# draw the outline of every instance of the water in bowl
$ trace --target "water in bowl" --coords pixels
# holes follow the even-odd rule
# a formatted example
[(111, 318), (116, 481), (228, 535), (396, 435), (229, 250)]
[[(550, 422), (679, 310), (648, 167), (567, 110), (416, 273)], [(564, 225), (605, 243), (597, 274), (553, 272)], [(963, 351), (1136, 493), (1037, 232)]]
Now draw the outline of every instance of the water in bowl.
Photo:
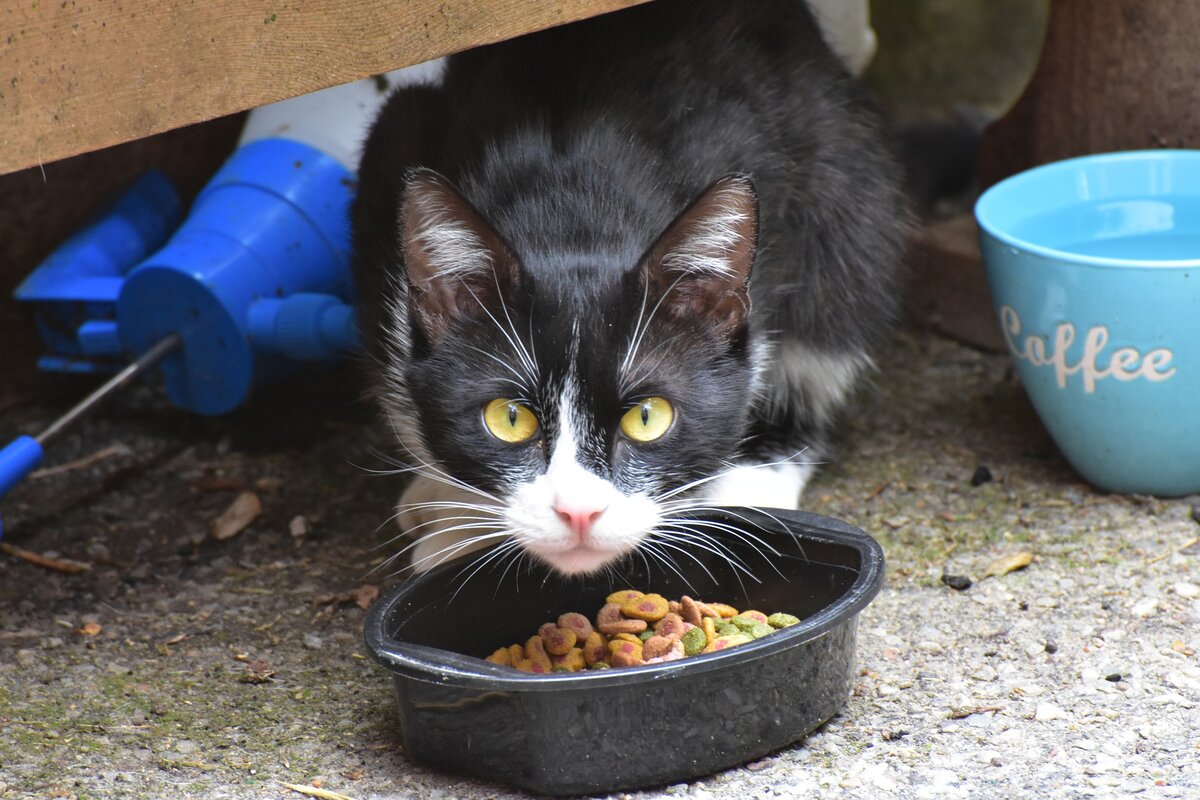
[(1200, 259), (1200, 196), (1177, 196), (1166, 200), (1159, 198), (1107, 198), (1073, 204), (1020, 221), (1013, 226), (1012, 233), (1017, 238), (1044, 247), (1084, 256), (1147, 262), (1191, 260)]

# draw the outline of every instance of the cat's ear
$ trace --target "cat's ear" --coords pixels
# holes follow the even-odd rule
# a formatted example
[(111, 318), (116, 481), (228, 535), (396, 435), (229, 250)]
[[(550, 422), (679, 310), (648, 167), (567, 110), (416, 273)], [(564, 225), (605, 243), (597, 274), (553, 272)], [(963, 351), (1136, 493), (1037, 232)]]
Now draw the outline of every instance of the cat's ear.
[(462, 197), (444, 177), (431, 170), (422, 169), (412, 172), (407, 182), (400, 207), (400, 221), (404, 260), (409, 286), (409, 305), (416, 322), (431, 342), (436, 343), (455, 320), (495, 305), (502, 293), (511, 291), (517, 279), (516, 261), (499, 236), (466, 199)]
[(757, 198), (750, 178), (734, 175), (719, 179), (701, 194), (698, 199), (671, 224), (649, 251), (643, 264), (644, 279), (651, 294), (660, 298), (664, 309), (674, 315), (699, 321), (721, 335), (731, 335), (744, 325), (750, 306), (748, 283), (757, 245), (758, 217)]

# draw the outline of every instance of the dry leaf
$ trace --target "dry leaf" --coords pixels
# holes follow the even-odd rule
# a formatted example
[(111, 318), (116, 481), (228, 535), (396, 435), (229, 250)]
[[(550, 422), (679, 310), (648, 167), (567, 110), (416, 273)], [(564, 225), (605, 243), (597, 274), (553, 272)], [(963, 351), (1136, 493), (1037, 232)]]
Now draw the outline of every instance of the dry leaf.
[(1031, 564), (1035, 555), (1029, 551), (1021, 551), (998, 559), (992, 562), (985, 572), (984, 577), (1001, 576), (1022, 569)]
[(336, 594), (332, 593), (324, 593), (313, 598), (314, 605), (340, 605), (353, 602), (361, 608), (365, 610), (376, 600), (380, 593), (379, 586), (371, 584), (362, 584), (356, 589), (346, 592)]
[(296, 792), (323, 800), (352, 800), (352, 798), (342, 794), (317, 787), (280, 782), (281, 786)]
[(373, 602), (377, 599), (380, 593), (378, 585), (364, 584), (351, 592), (357, 605), (364, 610), (368, 609)]
[(231, 538), (241, 532), (259, 516), (262, 510), (261, 502), (255, 493), (247, 491), (240, 494), (233, 502), (212, 524), (212, 536), (219, 541)]
[(259, 659), (253, 661), (248, 664), (247, 669), (239, 678), (239, 682), (253, 684), (262, 684), (270, 681), (275, 673), (267, 661)]

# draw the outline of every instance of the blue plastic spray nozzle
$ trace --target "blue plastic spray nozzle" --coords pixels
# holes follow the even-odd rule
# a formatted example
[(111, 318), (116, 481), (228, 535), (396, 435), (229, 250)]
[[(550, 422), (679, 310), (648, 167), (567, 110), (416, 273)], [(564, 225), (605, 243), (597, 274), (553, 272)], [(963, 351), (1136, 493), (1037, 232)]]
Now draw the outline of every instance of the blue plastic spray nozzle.
[[(167, 395), (180, 407), (203, 414), (220, 414), (237, 408), (255, 388), (303, 365), (332, 360), (358, 347), (351, 296), (348, 217), (354, 177), (340, 162), (307, 144), (274, 137), (242, 145), (203, 189), (182, 224), (170, 233), (180, 216), (178, 195), (161, 173), (147, 174), (102, 215), (58, 249), (19, 286), (15, 297), (32, 308), (49, 354), (39, 362), (47, 370), (119, 374), (82, 404), (85, 408), (161, 360)], [(44, 439), (80, 414), (78, 406), (39, 436), (19, 438), (0, 451), (0, 497), (40, 464)], [(122, 370), (133, 354), (143, 354)]]
[[(184, 340), (180, 356), (163, 363), (167, 393), (176, 405), (204, 414), (220, 414), (238, 407), (257, 385), (276, 379), (294, 368), (298, 357), (332, 358), (337, 352), (335, 347), (290, 348), (270, 326), (251, 324), (265, 314), (255, 304), (281, 302), (300, 294), (320, 294), (343, 306), (351, 300), (350, 254), (348, 218), (354, 183), (352, 174), (336, 160), (305, 144), (285, 139), (263, 139), (240, 147), (199, 195), (186, 220), (165, 246), (141, 262), (127, 274), (116, 303), (117, 330), (126, 350), (141, 351), (171, 332)], [(340, 316), (343, 329), (327, 340), (353, 346), (356, 339), (351, 313)], [(311, 306), (313, 313), (329, 311)]]
[(182, 218), (182, 205), (176, 189), (163, 174), (152, 170), (141, 177), (121, 196), (51, 254), (15, 289), (14, 298), (33, 309), (38, 332), (49, 353), (38, 362), (41, 369), (66, 372), (105, 373), (119, 369), (124, 359), (116, 333), (115, 306), (126, 272), (163, 244)]
[(180, 202), (169, 182), (158, 172), (144, 176), (106, 212), (54, 252), (17, 288), (16, 299), (32, 307), (49, 354), (39, 364), (47, 370), (109, 373), (171, 333), (184, 342), (180, 354), (162, 365), (167, 392), (176, 405), (204, 414), (220, 414), (238, 407), (257, 386), (283, 376), (300, 362), (329, 361), (358, 346), (351, 301), (348, 216), (354, 183), (352, 174), (339, 161), (302, 142), (272, 137), (240, 147), (201, 192), (182, 224), (171, 234), (180, 217)]

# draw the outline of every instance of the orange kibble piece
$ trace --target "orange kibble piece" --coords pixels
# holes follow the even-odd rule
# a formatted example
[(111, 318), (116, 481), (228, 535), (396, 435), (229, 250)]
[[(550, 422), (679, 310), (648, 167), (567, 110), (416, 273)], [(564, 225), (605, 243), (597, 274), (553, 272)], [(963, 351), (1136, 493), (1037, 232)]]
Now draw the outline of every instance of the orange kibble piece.
[(508, 647), (509, 657), (509, 664), (515, 666), (520, 661), (526, 658), (524, 647), (518, 644), (513, 644)]
[(729, 605), (720, 603), (708, 603), (706, 605), (718, 614), (722, 618), (730, 618), (737, 615), (739, 613), (737, 609)]
[(668, 613), (654, 625), (654, 630), (657, 635), (664, 636), (672, 636), (681, 637), (686, 631), (686, 624), (679, 614), (675, 613)]
[(608, 646), (610, 663), (617, 665), (615, 660), (618, 655), (629, 657), (633, 657), (640, 661), (642, 660), (643, 647), (640, 641), (635, 643), (623, 640), (612, 640)]
[(560, 627), (552, 623), (546, 623), (539, 631), (539, 635), (543, 642), (546, 652), (557, 657), (566, 654), (576, 645), (577, 637), (573, 630)]
[(608, 653), (607, 642), (602, 634), (594, 631), (585, 641), (582, 648), (584, 657), (587, 665), (592, 667), (596, 662), (605, 660)]
[(627, 641), (641, 645), (643, 641), (640, 637), (631, 633), (618, 633), (612, 637), (612, 641)]
[(703, 652), (708, 653), (716, 652), (753, 641), (753, 639), (749, 634), (741, 633), (734, 633), (710, 639), (709, 643)]
[(616, 653), (611, 656), (609, 662), (614, 667), (630, 667), (642, 665), (646, 662), (639, 657), (625, 654), (626, 653)]
[(586, 662), (582, 649), (578, 647), (572, 647), (567, 653), (555, 656), (552, 660), (552, 664), (554, 668), (564, 668), (569, 671), (574, 672), (585, 668)]
[(596, 619), (596, 627), (601, 630), (603, 626), (624, 619), (621, 613), (621, 605), (614, 602), (608, 602), (597, 612)]
[(620, 606), (632, 600), (643, 596), (642, 592), (630, 589), (616, 591), (610, 594), (606, 599), (606, 603), (614, 603)]
[(510, 656), (509, 649), (505, 647), (501, 647), (496, 650), (490, 655), (485, 660), (498, 665), (505, 666), (513, 666)]
[(546, 652), (543, 640), (540, 636), (533, 636), (526, 642), (525, 649), (525, 658), (545, 668), (541, 671), (548, 672), (551, 667), (551, 660), (549, 654)]
[(714, 618), (707, 616), (703, 618), (701, 626), (704, 632), (707, 642), (712, 642), (717, 636)]
[(768, 615), (760, 611), (754, 610), (746, 610), (748, 611), (741, 612), (739, 616), (753, 619), (762, 624), (768, 624)]
[(582, 614), (575, 612), (561, 614), (556, 623), (561, 628), (571, 629), (576, 635), (577, 642), (582, 642), (586, 641), (594, 630), (592, 624), (587, 617)]
[(672, 650), (677, 639), (665, 636), (656, 635), (649, 638), (644, 644), (642, 650), (642, 657), (647, 660), (664, 656)]
[(515, 665), (518, 670), (523, 672), (535, 674), (545, 674), (551, 672), (551, 666), (548, 661), (544, 663), (530, 659), (523, 659)]
[(688, 596), (683, 596), (680, 601), (681, 608), (679, 613), (683, 620), (695, 626), (699, 626), (703, 615), (700, 610), (700, 604), (695, 600)]
[(613, 636), (623, 633), (627, 633), (634, 634), (642, 632), (648, 628), (648, 624), (645, 620), (635, 619), (622, 619), (621, 621), (602, 625), (600, 627), (601, 632)]
[(621, 606), (621, 613), (628, 618), (654, 622), (663, 618), (669, 612), (669, 604), (666, 598), (658, 594), (646, 594), (628, 601)]

